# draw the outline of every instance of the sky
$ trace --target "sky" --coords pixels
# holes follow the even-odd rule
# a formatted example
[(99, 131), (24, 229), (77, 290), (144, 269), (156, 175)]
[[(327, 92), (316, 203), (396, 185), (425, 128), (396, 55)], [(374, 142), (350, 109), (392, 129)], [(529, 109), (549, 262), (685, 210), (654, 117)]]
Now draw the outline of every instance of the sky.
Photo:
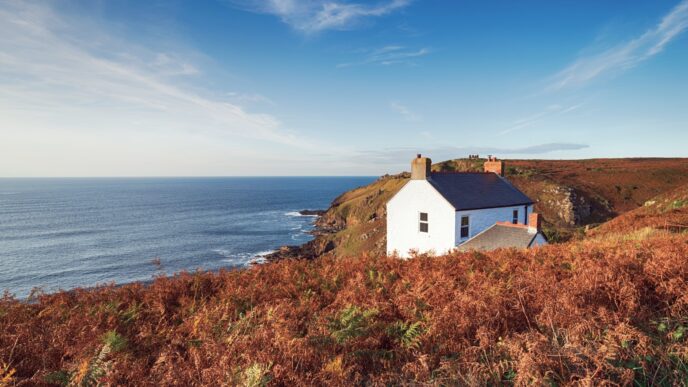
[(128, 176), (377, 175), (405, 170), (417, 152), (439, 161), (477, 153), (505, 158), (687, 157), (688, 145), (688, 1), (587, 1), (287, 0), (252, 1), (242, 0), (146, 1), (0, 0), (0, 176)]

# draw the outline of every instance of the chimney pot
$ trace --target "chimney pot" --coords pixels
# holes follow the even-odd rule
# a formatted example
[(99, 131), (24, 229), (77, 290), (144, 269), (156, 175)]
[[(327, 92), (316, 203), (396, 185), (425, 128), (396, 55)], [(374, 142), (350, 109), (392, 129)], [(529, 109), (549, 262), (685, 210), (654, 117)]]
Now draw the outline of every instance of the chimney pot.
[(431, 169), (431, 159), (426, 157), (422, 157), (419, 153), (416, 158), (412, 160), (411, 171), (411, 180), (426, 180), (430, 177)]
[(528, 218), (528, 222), (529, 230), (530, 230), (535, 233), (541, 231), (542, 221), (542, 217), (540, 214), (536, 213), (531, 213)]
[(498, 160), (497, 158), (490, 155), (487, 160), (484, 164), (484, 172), (490, 172), (495, 173), (501, 176), (504, 176), (505, 170), (505, 165), (503, 160)]

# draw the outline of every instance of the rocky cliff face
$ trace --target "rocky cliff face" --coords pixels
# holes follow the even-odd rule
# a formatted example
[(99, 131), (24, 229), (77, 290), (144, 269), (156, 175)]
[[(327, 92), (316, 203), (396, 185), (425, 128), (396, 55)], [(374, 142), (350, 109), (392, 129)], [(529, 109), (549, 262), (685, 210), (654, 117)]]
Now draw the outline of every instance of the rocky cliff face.
[(591, 206), (581, 194), (577, 193), (574, 188), (562, 186), (555, 185), (544, 190), (539, 196), (540, 206), (553, 210), (556, 216), (552, 220), (571, 227), (584, 224), (591, 215)]
[[(643, 163), (636, 160), (619, 159), (603, 161), (604, 168), (610, 172), (604, 176), (598, 167), (590, 167), (601, 163), (593, 160), (559, 161), (515, 160), (507, 162), (507, 178), (517, 187), (536, 201), (535, 210), (543, 215), (545, 221), (544, 230), (552, 242), (570, 239), (577, 228), (606, 221), (620, 213), (636, 207), (629, 203), (627, 190), (612, 187), (623, 185), (633, 191), (634, 199), (641, 204), (660, 192), (667, 191), (688, 182), (688, 159), (647, 160)], [(315, 239), (302, 246), (285, 247), (270, 258), (275, 259), (290, 257), (314, 258), (324, 254), (331, 254), (342, 257), (357, 255), (363, 253), (384, 255), (386, 243), (386, 203), (409, 179), (408, 172), (396, 175), (385, 175), (369, 185), (346, 192), (335, 199), (330, 207), (316, 221)], [(456, 159), (433, 164), (433, 171), (481, 171), (483, 160)], [(637, 189), (627, 183), (629, 179), (628, 171), (621, 167), (631, 162), (636, 169), (634, 181), (649, 181), (648, 186)]]
[(363, 252), (378, 254), (385, 251), (386, 241), (386, 203), (409, 179), (408, 172), (396, 175), (385, 175), (369, 185), (346, 192), (335, 199), (327, 210), (316, 220), (314, 233), (315, 239), (301, 246), (285, 246), (275, 253), (267, 257), (269, 259), (291, 258), (295, 257), (314, 258), (324, 254), (333, 254), (337, 256), (347, 256)]

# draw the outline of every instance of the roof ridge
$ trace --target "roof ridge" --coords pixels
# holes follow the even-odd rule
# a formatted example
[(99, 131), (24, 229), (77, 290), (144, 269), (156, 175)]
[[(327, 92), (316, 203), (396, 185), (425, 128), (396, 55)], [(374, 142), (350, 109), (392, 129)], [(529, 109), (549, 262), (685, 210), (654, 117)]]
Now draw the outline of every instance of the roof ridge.
[(519, 223), (516, 224), (504, 221), (499, 221), (494, 224), (507, 227), (518, 228), (528, 229), (529, 227), (528, 225)]
[(431, 174), (442, 174), (446, 175), (457, 174), (491, 174), (494, 172), (468, 171), (432, 171)]
[(427, 180), (456, 210), (475, 210), (479, 209), (517, 206), (534, 204), (533, 200), (515, 187), (506, 179), (492, 172), (433, 172)]

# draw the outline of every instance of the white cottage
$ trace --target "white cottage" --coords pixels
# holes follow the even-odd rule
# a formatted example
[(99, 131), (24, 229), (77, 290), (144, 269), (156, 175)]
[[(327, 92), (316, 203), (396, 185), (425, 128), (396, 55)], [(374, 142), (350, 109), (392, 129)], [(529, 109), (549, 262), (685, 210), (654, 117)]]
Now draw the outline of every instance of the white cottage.
[(528, 247), (545, 244), (546, 240), (540, 231), (540, 216), (532, 212), (534, 202), (504, 178), (504, 162), (490, 156), (484, 167), (485, 172), (471, 173), (458, 172), (454, 173), (431, 172), (431, 159), (419, 155), (412, 162), (411, 180), (387, 203), (387, 254), (408, 258), (411, 252), (445, 254), (458, 247), (462, 250), (489, 250), (501, 247)]

